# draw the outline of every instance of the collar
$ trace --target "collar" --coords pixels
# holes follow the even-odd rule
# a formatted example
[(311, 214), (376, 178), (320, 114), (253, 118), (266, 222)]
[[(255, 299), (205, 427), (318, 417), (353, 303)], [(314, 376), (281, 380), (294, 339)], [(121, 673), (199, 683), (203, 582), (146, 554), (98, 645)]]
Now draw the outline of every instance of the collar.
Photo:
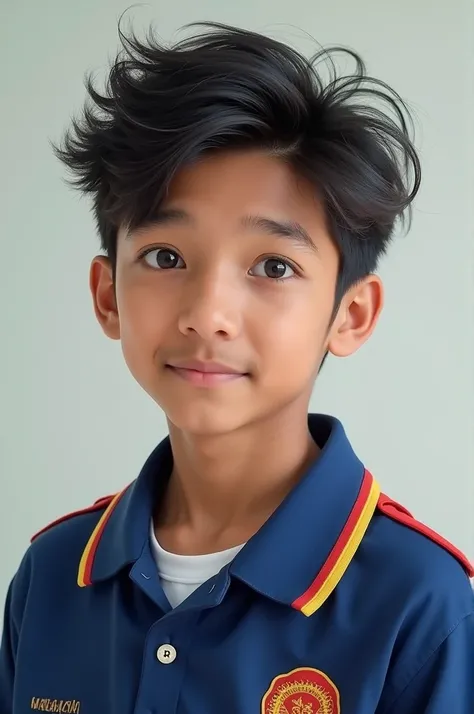
[(137, 479), (113, 497), (104, 500), (105, 509), (90, 536), (82, 554), (78, 571), (77, 583), (82, 588), (114, 576), (123, 568), (137, 561), (149, 542), (149, 529), (154, 507), (165, 487), (172, 469), (173, 460), (169, 438), (165, 438), (155, 449), (147, 459)]
[(322, 449), (317, 461), (272, 516), (235, 559), (230, 570), (232, 574), (258, 591), (280, 602), (287, 604), (309, 616), (322, 606), (342, 578), (359, 546), (375, 511), (380, 492), (379, 486), (355, 455), (340, 422), (331, 417), (309, 415), (309, 427), (313, 438)]
[[(309, 616), (319, 609), (336, 587), (354, 556), (375, 511), (380, 492), (378, 485), (355, 455), (340, 422), (329, 416), (309, 415), (310, 433), (322, 449), (317, 461), (264, 525), (239, 553), (229, 568), (230, 574), (266, 596), (291, 606)], [(78, 583), (83, 586), (111, 577), (124, 567), (138, 560), (149, 540), (149, 525), (154, 506), (164, 490), (172, 468), (172, 454), (168, 437), (151, 454), (137, 479), (110, 501), (89, 539), (81, 559)]]

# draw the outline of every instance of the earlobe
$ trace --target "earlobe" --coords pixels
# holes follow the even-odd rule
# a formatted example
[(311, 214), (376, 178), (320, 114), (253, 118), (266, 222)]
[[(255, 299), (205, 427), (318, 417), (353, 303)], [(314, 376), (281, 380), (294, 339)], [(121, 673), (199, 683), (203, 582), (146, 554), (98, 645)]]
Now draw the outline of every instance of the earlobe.
[(116, 300), (112, 266), (109, 259), (103, 256), (96, 256), (93, 260), (90, 269), (90, 277), (89, 281), (94, 307), (96, 317), (104, 332), (111, 339), (120, 340), (120, 326)]
[(331, 328), (327, 348), (335, 357), (346, 357), (354, 353), (367, 341), (374, 331), (383, 307), (383, 286), (379, 276), (371, 275), (350, 289), (343, 299), (337, 315)]

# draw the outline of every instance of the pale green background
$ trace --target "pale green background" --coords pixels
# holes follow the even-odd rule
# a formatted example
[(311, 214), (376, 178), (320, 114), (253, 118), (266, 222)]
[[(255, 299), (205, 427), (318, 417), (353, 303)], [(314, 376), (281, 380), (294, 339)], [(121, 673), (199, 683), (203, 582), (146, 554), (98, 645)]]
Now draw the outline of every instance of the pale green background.
[[(411, 234), (396, 244), (382, 270), (387, 290), (387, 305), (378, 331), (369, 344), (353, 359), (328, 362), (315, 394), (312, 407), (341, 417), (358, 451), (386, 491), (474, 557), (474, 286), (473, 147), (474, 125), (473, 92), (474, 58), (473, 6), (462, 0), (357, 0), (295, 0), (183, 1), (176, 3), (152, 2), (132, 10), (138, 29), (153, 20), (165, 39), (184, 23), (202, 19), (219, 20), (270, 32), (310, 53), (314, 46), (302, 29), (322, 44), (340, 43), (352, 46), (366, 58), (370, 71), (394, 85), (416, 110), (424, 179)], [(32, 533), (54, 518), (117, 489), (134, 478), (150, 450), (166, 431), (162, 414), (127, 373), (118, 344), (106, 341), (95, 322), (88, 292), (88, 266), (98, 245), (88, 207), (62, 183), (63, 170), (53, 158), (47, 138), (56, 138), (83, 99), (83, 73), (90, 68), (102, 72), (117, 48), (116, 22), (127, 5), (120, 0), (3, 0), (1, 18), (1, 276), (1, 391), (0, 602)]]

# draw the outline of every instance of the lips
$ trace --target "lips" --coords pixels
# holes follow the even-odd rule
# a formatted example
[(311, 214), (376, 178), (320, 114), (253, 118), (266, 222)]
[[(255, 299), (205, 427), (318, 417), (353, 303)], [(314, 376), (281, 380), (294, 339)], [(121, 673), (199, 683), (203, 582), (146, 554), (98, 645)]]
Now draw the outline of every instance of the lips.
[(246, 373), (228, 365), (222, 363), (209, 361), (207, 362), (195, 360), (168, 362), (167, 367), (173, 371), (180, 378), (196, 386), (214, 386), (220, 384), (231, 382), (246, 376)]
[(189, 360), (187, 361), (171, 362), (167, 365), (173, 368), (180, 369), (190, 370), (208, 374), (214, 373), (215, 374), (243, 374), (241, 371), (224, 364), (216, 362), (207, 362), (195, 360)]

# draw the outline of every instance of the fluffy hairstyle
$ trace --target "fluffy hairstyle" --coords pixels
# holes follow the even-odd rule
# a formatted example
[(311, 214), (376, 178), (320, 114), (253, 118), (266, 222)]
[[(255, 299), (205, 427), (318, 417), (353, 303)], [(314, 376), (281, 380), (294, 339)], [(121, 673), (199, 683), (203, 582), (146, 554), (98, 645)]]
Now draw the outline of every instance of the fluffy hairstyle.
[[(340, 255), (336, 303), (348, 288), (375, 270), (391, 239), (397, 219), (410, 219), (411, 203), (420, 185), (420, 162), (410, 136), (413, 124), (408, 108), (397, 93), (381, 81), (368, 76), (363, 61), (354, 51), (339, 47), (321, 50), (309, 60), (288, 45), (260, 34), (215, 23), (202, 23), (198, 33), (170, 46), (161, 44), (151, 30), (143, 40), (119, 30), (121, 47), (111, 67), (103, 93), (98, 92), (90, 75), (86, 78), (87, 97), (82, 114), (75, 119), (54, 152), (72, 173), (71, 183), (93, 199), (93, 210), (103, 248), (115, 266), (118, 227), (124, 225), (133, 230), (151, 219), (161, 204), (171, 180), (181, 168), (208, 152), (226, 149), (260, 149), (278, 154), (311, 183), (323, 200), (331, 233)], [(352, 75), (339, 75), (334, 57), (342, 53), (355, 65)]]

